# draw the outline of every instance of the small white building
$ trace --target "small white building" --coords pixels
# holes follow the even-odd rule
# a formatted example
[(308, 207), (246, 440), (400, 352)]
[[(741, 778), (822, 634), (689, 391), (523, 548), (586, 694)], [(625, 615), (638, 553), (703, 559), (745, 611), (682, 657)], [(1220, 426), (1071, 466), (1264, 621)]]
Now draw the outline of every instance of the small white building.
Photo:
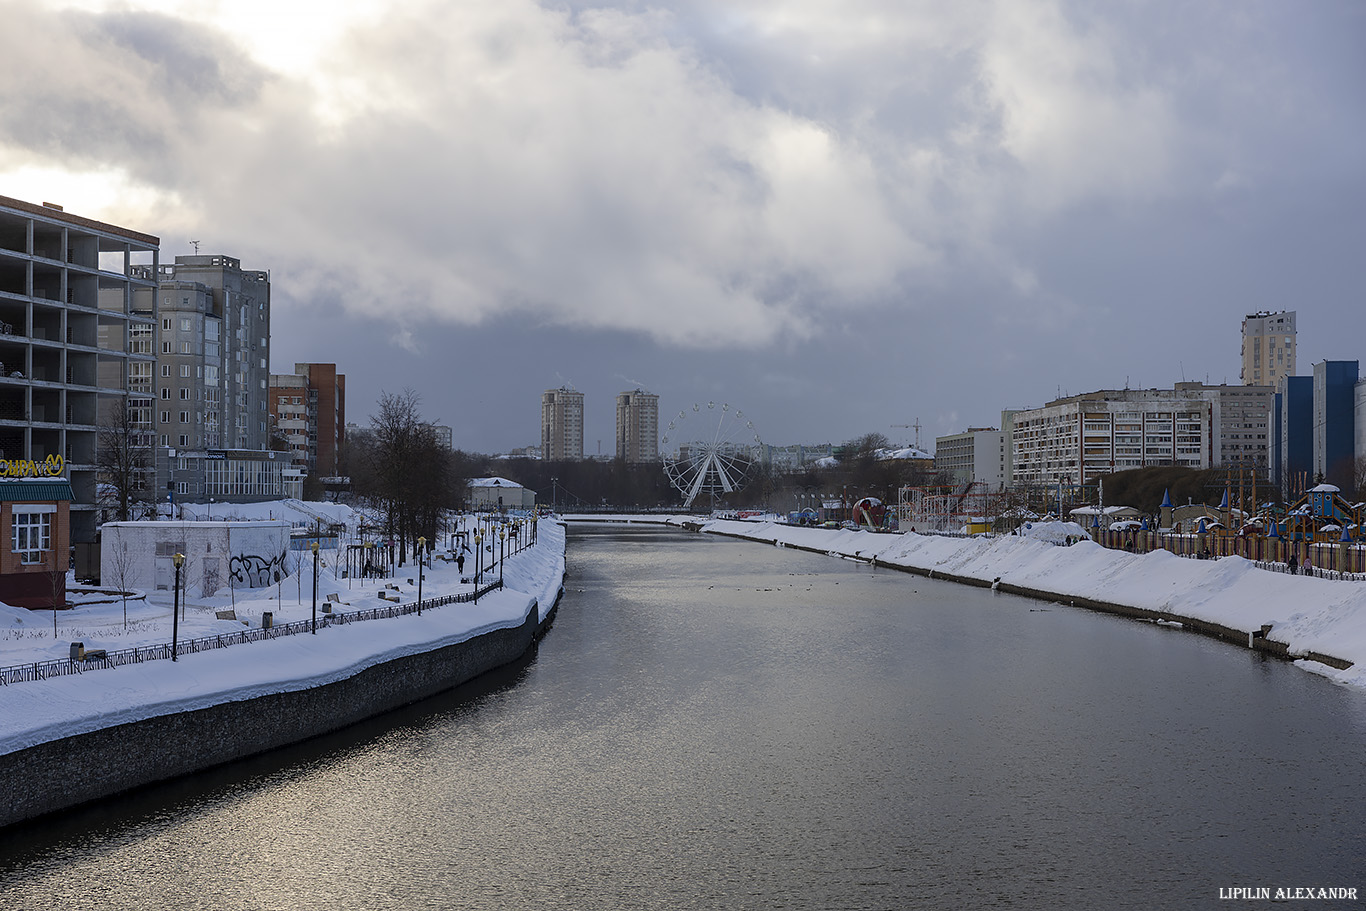
[(472, 510), (532, 509), (535, 505), (535, 492), (507, 479), (499, 477), (489, 477), (469, 480), (470, 506)]
[(101, 528), (100, 584), (128, 590), (171, 590), (175, 579), (174, 555), (180, 553), (186, 557), (180, 573), (184, 592), (206, 598), (227, 585), (245, 589), (271, 586), (292, 570), (289, 546), (290, 524), (282, 520), (257, 520), (253, 521), (138, 521), (105, 523)]

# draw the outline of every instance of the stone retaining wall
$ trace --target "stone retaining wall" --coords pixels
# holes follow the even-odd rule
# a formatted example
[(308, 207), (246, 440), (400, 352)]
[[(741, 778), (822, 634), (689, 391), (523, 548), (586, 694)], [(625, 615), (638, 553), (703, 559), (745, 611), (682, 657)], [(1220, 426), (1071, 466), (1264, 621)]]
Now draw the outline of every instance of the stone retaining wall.
[(330, 732), (450, 689), (522, 656), (551, 622), (555, 609), (540, 623), (535, 602), (519, 627), (491, 631), (461, 643), (373, 666), (347, 679), (299, 691), (271, 695), (128, 723), (0, 755), (0, 828), (146, 785), (197, 772)]

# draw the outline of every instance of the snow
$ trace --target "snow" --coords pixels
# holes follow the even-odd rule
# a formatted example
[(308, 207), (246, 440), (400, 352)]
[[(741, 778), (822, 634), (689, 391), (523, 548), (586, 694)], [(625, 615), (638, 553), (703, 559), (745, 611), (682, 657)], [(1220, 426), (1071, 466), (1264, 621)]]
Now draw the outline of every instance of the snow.
[[(1244, 559), (1190, 560), (1164, 552), (1140, 554), (1104, 549), (1086, 539), (1067, 548), (1049, 542), (1087, 536), (1076, 523), (1033, 522), (1020, 535), (963, 538), (920, 534), (890, 534), (789, 526), (770, 517), (759, 521), (707, 520), (705, 530), (891, 565), (947, 573), (1193, 617), (1249, 631), (1270, 624), (1270, 639), (1287, 643), (1293, 656), (1313, 651), (1355, 662), (1342, 672), (1308, 659), (1296, 664), (1343, 684), (1366, 688), (1366, 584), (1265, 572)], [(542, 619), (554, 603), (564, 575), (564, 527), (544, 518), (538, 528), (539, 544), (506, 560), (504, 589), (481, 598), (478, 604), (453, 604), (402, 617), (320, 628), (317, 635), (296, 635), (113, 669), (0, 686), (0, 753), (116, 724), (272, 693), (293, 691), (338, 680), (387, 660), (457, 643), (487, 631), (519, 624), (534, 601)], [(53, 636), (52, 613), (0, 606), (0, 666), (68, 657), (71, 642), (112, 650), (167, 642), (171, 632), (171, 600), (166, 591), (129, 600), (126, 631), (122, 601), (114, 595), (76, 588), (72, 596), (79, 606), (57, 614), (57, 637)], [(305, 558), (303, 572), (272, 588), (216, 596), (189, 599), (179, 636), (184, 639), (243, 629), (242, 620), (217, 620), (216, 611), (232, 609), (254, 627), (268, 610), (282, 623), (312, 617), (311, 567)], [(343, 611), (383, 605), (376, 592), (386, 581), (398, 584), (404, 603), (416, 599), (416, 566), (401, 567), (394, 579), (347, 582), (324, 562), (318, 585), (319, 604), (336, 592)], [(424, 598), (472, 590), (440, 550), (422, 585)], [(311, 513), (329, 504), (275, 505), (256, 507), (214, 505), (214, 509), (262, 519), (252, 511)], [(634, 516), (615, 520), (680, 525), (697, 517)], [(472, 555), (467, 555), (466, 579), (473, 573)]]
[[(402, 603), (416, 600), (417, 566), (400, 567), (392, 579), (353, 581), (334, 577), (327, 553), (320, 563), (318, 594), (320, 626), (316, 635), (295, 635), (181, 656), (175, 663), (165, 659), (0, 687), (0, 753), (121, 723), (275, 693), (295, 691), (346, 678), (379, 663), (460, 642), (494, 629), (520, 625), (534, 602), (542, 620), (556, 601), (564, 574), (564, 530), (561, 524), (543, 518), (538, 525), (538, 544), (506, 559), (503, 589), (481, 597), (476, 604), (452, 604), (405, 616), (324, 627), (321, 606), (330, 592), (339, 595), (338, 611), (359, 610), (386, 605), (377, 595), (386, 583), (397, 583)], [(153, 591), (128, 602), (127, 630), (120, 597), (78, 588), (72, 593), (78, 607), (57, 613), (57, 636), (53, 638), (53, 613), (0, 605), (0, 667), (68, 657), (73, 640), (107, 651), (168, 642), (171, 636), (172, 593)], [(273, 612), (276, 624), (312, 618), (312, 565), (307, 556), (301, 572), (270, 588), (231, 594), (227, 589), (212, 598), (189, 597), (179, 629), (180, 641), (244, 629), (242, 620), (218, 620), (215, 612), (232, 609), (252, 626), (260, 626), (262, 612)], [(439, 549), (424, 575), (423, 599), (474, 590)], [(465, 579), (474, 573), (473, 553), (466, 555)], [(281, 503), (261, 507), (279, 514)], [(308, 503), (304, 512), (329, 505)], [(250, 513), (254, 507), (225, 507)]]
[[(1298, 659), (1296, 665), (1346, 685), (1366, 688), (1366, 584), (1268, 572), (1237, 556), (1204, 561), (1184, 558), (1162, 551), (1139, 554), (1104, 548), (1087, 539), (1066, 548), (1046, 542), (1054, 536), (1051, 529), (1032, 534), (964, 538), (919, 534), (889, 534), (717, 520), (706, 522), (702, 531), (735, 535), (769, 543), (800, 546), (840, 556), (869, 560), (875, 557), (878, 564), (941, 572), (991, 582), (995, 580), (1057, 594), (1182, 615), (1248, 631), (1270, 625), (1269, 639), (1288, 644), (1291, 656), (1314, 652), (1354, 662), (1347, 670), (1337, 670), (1314, 660)], [(1073, 523), (1034, 523), (1034, 529), (1049, 525), (1070, 526), (1072, 536), (1085, 531)]]
[(206, 503), (174, 504), (176, 517), (193, 520), (284, 520), (296, 527), (309, 527), (320, 522), (325, 528), (331, 525), (345, 525), (353, 529), (360, 524), (361, 515), (351, 507), (343, 504), (287, 499), (253, 504)]

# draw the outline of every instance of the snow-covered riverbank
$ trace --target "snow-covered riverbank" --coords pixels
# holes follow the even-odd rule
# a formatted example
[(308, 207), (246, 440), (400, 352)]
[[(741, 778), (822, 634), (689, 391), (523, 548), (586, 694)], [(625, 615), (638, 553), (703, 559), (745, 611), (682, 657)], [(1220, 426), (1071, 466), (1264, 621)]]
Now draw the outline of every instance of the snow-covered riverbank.
[[(453, 604), (403, 617), (321, 627), (316, 635), (296, 635), (181, 656), (177, 662), (162, 660), (0, 687), (0, 754), (114, 725), (272, 694), (298, 691), (348, 678), (372, 666), (466, 641), (488, 631), (521, 625), (534, 602), (542, 621), (557, 599), (564, 573), (564, 526), (541, 520), (537, 545), (508, 558), (504, 570), (505, 587), (469, 604)], [(0, 606), (0, 666), (67, 656), (71, 640), (109, 649), (164, 643), (171, 637), (170, 593), (158, 592), (130, 603), (128, 632), (124, 630), (122, 603), (118, 600), (57, 613), (58, 636), (52, 635), (52, 614)], [(271, 611), (277, 624), (312, 617), (311, 571), (301, 586), (292, 578), (277, 587), (235, 593), (237, 615), (258, 621), (263, 612)], [(413, 565), (392, 580), (369, 580), (362, 586), (320, 572), (318, 591), (320, 604), (331, 594), (338, 596), (338, 612), (384, 605), (376, 594), (386, 581), (398, 583), (402, 602), (415, 601), (417, 588), (406, 581), (417, 573)], [(241, 620), (219, 620), (215, 612), (229, 606), (227, 594), (210, 599), (195, 598), (179, 628), (182, 639), (242, 629)], [(454, 564), (438, 559), (426, 572), (422, 593), (424, 599), (471, 591)], [(467, 562), (466, 579), (474, 568)]]
[(1327, 580), (1262, 571), (1241, 557), (1194, 561), (1161, 551), (1141, 555), (1103, 548), (1088, 540), (1063, 548), (1024, 537), (960, 538), (912, 534), (879, 534), (728, 520), (707, 521), (702, 530), (783, 545), (793, 545), (882, 564), (1011, 585), (1124, 606), (1183, 615), (1243, 630), (1255, 630), (1270, 624), (1268, 638), (1286, 644), (1292, 656), (1315, 652), (1352, 662), (1352, 667), (1340, 671), (1316, 661), (1298, 660), (1300, 666), (1344, 684), (1366, 687), (1366, 583)]
[[(1050, 593), (1061, 600), (1080, 599), (1179, 615), (1248, 632), (1270, 625), (1269, 639), (1286, 644), (1291, 657), (1317, 653), (1353, 663), (1342, 671), (1314, 660), (1297, 660), (1297, 665), (1346, 685), (1366, 687), (1366, 583), (1328, 580), (1268, 572), (1243, 559), (1194, 560), (1159, 551), (1142, 555), (1107, 549), (1085, 540), (1066, 548), (1020, 536), (962, 538), (914, 534), (887, 534), (794, 526), (768, 521), (704, 520), (695, 516), (620, 516), (615, 521), (637, 524), (701, 525), (701, 531), (741, 537), (765, 543), (806, 548), (846, 558), (877, 561), (879, 565), (954, 576)], [(568, 521), (614, 521), (608, 516), (568, 516)]]

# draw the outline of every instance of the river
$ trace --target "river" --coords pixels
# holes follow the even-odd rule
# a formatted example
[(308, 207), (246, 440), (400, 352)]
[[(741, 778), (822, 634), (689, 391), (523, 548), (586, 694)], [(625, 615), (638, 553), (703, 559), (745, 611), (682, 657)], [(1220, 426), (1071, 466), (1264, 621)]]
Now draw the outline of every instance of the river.
[(1355, 887), (1366, 900), (1366, 697), (1275, 660), (1192, 634), (792, 550), (665, 529), (592, 527), (570, 530), (566, 594), (552, 630), (525, 662), (447, 694), (323, 739), (0, 834), (0, 909), (96, 906), (142, 909), (622, 909), (1180, 908), (1215, 906), (1223, 888)]

